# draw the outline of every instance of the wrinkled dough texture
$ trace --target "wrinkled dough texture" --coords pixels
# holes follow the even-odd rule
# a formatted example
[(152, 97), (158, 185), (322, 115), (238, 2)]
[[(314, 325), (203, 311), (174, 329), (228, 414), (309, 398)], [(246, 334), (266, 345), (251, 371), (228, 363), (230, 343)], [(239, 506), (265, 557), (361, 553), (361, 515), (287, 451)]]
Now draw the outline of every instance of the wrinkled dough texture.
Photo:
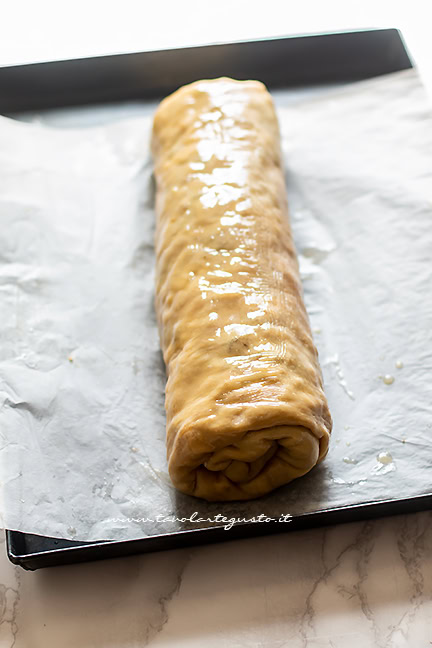
[(155, 115), (152, 142), (156, 183), (156, 310), (167, 376), (166, 396), (168, 469), (173, 483), (181, 492), (215, 501), (256, 498), (310, 471), (327, 453), (332, 421), (323, 390), (318, 359), (302, 297), (297, 261), (290, 229), (280, 147), (279, 127), (271, 97), (261, 82), (220, 79), (200, 81), (184, 87), (162, 101)]

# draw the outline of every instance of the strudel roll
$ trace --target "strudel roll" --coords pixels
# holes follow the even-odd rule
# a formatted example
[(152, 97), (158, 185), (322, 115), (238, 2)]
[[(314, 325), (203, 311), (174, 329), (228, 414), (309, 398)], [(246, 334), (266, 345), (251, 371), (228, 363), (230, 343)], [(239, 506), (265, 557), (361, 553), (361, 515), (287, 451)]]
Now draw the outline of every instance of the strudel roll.
[(262, 82), (221, 79), (199, 81), (180, 89), (162, 101), (155, 114), (152, 139), (156, 185), (156, 281), (155, 302), (162, 350), (167, 371), (166, 399), (168, 468), (173, 485), (182, 492), (213, 501), (249, 499), (259, 497), (310, 471), (327, 453), (332, 423), (322, 384), (321, 372), (302, 296), (297, 260), (289, 222), (278, 123), (271, 97)]

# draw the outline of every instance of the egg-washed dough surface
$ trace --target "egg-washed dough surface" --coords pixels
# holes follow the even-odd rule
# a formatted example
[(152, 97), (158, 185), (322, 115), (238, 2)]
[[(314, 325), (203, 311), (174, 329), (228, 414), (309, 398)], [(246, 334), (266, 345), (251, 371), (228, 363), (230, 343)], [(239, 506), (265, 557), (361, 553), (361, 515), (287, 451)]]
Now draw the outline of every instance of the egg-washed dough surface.
[(310, 471), (328, 451), (331, 420), (323, 390), (318, 359), (303, 301), (296, 257), (289, 225), (277, 120), (271, 97), (264, 85), (256, 81), (242, 82), (224, 78), (198, 82), (182, 88), (162, 102), (154, 119), (153, 148), (157, 186), (156, 210), (157, 214), (156, 249), (157, 259), (156, 308), (168, 380), (166, 390), (168, 471), (175, 486), (183, 492), (214, 501), (255, 498)]

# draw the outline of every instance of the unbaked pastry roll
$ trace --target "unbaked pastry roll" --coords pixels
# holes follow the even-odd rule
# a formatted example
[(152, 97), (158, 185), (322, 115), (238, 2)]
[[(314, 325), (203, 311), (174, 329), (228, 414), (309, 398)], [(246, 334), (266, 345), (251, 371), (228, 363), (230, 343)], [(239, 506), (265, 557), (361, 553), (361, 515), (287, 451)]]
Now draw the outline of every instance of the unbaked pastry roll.
[(261, 82), (223, 79), (199, 81), (182, 88), (163, 100), (155, 114), (152, 143), (156, 183), (156, 310), (166, 370), (167, 456), (170, 476), (175, 487), (184, 493), (215, 501), (256, 498), (308, 472), (327, 454), (332, 422), (324, 393), (319, 363), (303, 301), (296, 256), (289, 224), (278, 124), (271, 96)]

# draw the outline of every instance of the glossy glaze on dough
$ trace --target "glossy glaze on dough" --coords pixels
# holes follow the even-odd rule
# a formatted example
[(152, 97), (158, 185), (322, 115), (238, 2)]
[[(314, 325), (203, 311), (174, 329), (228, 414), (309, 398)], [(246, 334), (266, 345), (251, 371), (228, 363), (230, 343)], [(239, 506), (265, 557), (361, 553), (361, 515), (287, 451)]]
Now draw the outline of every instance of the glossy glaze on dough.
[(161, 102), (154, 119), (152, 147), (155, 162), (157, 227), (156, 232), (156, 309), (167, 376), (166, 396), (168, 465), (172, 482), (180, 491), (212, 501), (256, 498), (310, 471), (328, 451), (331, 420), (323, 390), (318, 358), (303, 301), (297, 262), (289, 224), (278, 125), (272, 100), (264, 85), (256, 81), (237, 81), (224, 78), (198, 82), (182, 88)]

